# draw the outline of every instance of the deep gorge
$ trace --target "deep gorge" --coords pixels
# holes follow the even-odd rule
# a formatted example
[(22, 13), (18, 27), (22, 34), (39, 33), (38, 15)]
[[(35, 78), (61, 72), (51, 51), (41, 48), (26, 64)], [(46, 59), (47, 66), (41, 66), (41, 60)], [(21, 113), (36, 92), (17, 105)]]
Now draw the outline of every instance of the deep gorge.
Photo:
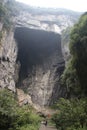
[(66, 36), (64, 41), (64, 44), (61, 45), (61, 37), (62, 33), (67, 27), (71, 27), (77, 20), (80, 14), (75, 12), (64, 9), (65, 10), (59, 9), (55, 10), (55, 9), (50, 10), (41, 8), (35, 8), (27, 7), (26, 5), (22, 5), (18, 3), (15, 3), (15, 1), (7, 0), (2, 0), (4, 1), (0, 1), (3, 19), (0, 20), (0, 88), (7, 88), (12, 91), (16, 93), (18, 88), (22, 90), (29, 95), (30, 95), (30, 99), (28, 100), (32, 99), (31, 103), (32, 102), (41, 106), (50, 105), (54, 103), (58, 99), (65, 96), (65, 87), (63, 87), (62, 88), (60, 79), (61, 75), (63, 72), (66, 60), (64, 56), (69, 51), (68, 44), (65, 42), (69, 42), (66, 40), (68, 35), (64, 35)]
[(87, 73), (87, 12), (82, 15), (82, 11), (81, 13), (65, 9), (58, 9), (34, 7), (28, 6), (21, 3), (16, 2), (16, 0), (0, 0), (0, 128), (3, 130), (38, 130), (45, 129), (76, 130), (86, 130), (87, 128)]
[(53, 32), (49, 32), (41, 30), (31, 29), (24, 27), (17, 27), (15, 30), (14, 37), (16, 40), (16, 41), (18, 48), (17, 61), (15, 62), (20, 62), (20, 67), (18, 79), (17, 86), (25, 91), (27, 91), (28, 94), (31, 95), (32, 99), (33, 102), (38, 104), (41, 105), (48, 105), (54, 102), (54, 100), (58, 98), (59, 97), (64, 96), (64, 92), (61, 88), (59, 79), (64, 69), (64, 60), (62, 55), (61, 46), (61, 36), (58, 34)]

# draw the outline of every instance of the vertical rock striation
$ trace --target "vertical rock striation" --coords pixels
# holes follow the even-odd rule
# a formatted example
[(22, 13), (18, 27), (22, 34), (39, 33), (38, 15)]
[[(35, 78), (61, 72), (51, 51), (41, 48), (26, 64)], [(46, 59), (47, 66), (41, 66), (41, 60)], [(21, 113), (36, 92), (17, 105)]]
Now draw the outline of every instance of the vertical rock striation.
[(3, 36), (1, 40), (0, 51), (0, 87), (3, 88), (7, 87), (9, 89), (13, 91), (15, 91), (15, 79), (14, 81), (15, 77), (15, 63), (17, 55), (17, 47), (15, 43), (14, 36), (14, 32), (10, 30), (9, 32), (5, 31), (3, 32)]
[[(15, 92), (16, 91), (16, 87), (18, 87), (22, 89), (30, 95), (33, 102), (40, 105), (41, 106), (43, 106), (51, 104), (57, 99), (65, 94), (65, 90), (61, 87), (60, 82), (60, 77), (64, 69), (64, 65), (65, 65), (61, 49), (61, 36), (58, 34), (62, 34), (62, 31), (67, 28), (65, 27), (72, 26), (76, 21), (80, 14), (72, 11), (59, 9), (49, 9), (51, 10), (45, 9), (28, 7), (24, 5), (20, 4), (19, 4), (13, 0), (0, 0), (1, 9), (2, 13), (0, 16), (0, 88), (7, 88)], [(15, 33), (13, 30), (13, 26), (15, 26)], [(65, 44), (65, 39), (64, 41), (64, 46)], [(8, 30), (9, 27), (9, 32)]]
[[(16, 28), (15, 33), (15, 38), (18, 44), (18, 54), (17, 61), (19, 61), (21, 65), (19, 75), (18, 87), (19, 87), (25, 90), (31, 97), (33, 102), (43, 106), (46, 105), (50, 104), (55, 101), (52, 99), (55, 98), (55, 94), (57, 98), (61, 96), (62, 96), (62, 92), (58, 90), (61, 89), (59, 84), (60, 83), (56, 81), (59, 80), (60, 76), (63, 71), (64, 67), (64, 62), (61, 50), (61, 39), (60, 35), (52, 32), (48, 32), (41, 30), (36, 30), (23, 27), (18, 27), (20, 28)], [(61, 63), (63, 63), (62, 65), (61, 67)]]

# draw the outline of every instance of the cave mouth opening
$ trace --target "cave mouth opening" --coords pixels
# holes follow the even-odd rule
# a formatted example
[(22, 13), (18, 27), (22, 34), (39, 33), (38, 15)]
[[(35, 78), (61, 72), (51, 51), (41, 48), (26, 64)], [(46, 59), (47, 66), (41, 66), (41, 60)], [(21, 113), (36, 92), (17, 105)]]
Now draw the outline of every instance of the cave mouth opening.
[[(38, 65), (42, 65), (48, 57), (50, 57), (57, 49), (61, 51), (61, 44), (57, 44), (61, 42), (61, 38), (60, 35), (53, 32), (49, 32), (41, 30), (31, 29), (24, 27), (16, 27), (14, 35), (14, 37), (16, 41), (18, 48), (17, 62), (19, 61), (21, 65), (20, 64), (19, 77), (19, 81), (17, 82), (20, 82), (27, 77), (29, 73), (31, 73), (34, 66)], [(60, 51), (59, 54), (61, 53)], [(60, 49), (58, 49), (59, 47)]]

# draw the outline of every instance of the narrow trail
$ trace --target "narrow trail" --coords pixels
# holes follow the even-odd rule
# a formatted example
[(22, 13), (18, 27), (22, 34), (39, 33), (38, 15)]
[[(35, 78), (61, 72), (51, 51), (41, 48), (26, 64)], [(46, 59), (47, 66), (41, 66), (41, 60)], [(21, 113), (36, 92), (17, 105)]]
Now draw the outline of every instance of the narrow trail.
[[(58, 130), (55, 128), (56, 127), (49, 124), (49, 120), (53, 114), (54, 114), (58, 111), (52, 109), (48, 107), (44, 107), (41, 111), (41, 112), (48, 117), (46, 117), (48, 121), (47, 127), (46, 125), (45, 127), (44, 123), (41, 123), (39, 130)], [(47, 116), (50, 115), (50, 117)]]
[(39, 130), (57, 130), (55, 127), (51, 126), (47, 125), (49, 126), (46, 126), (43, 124), (42, 123)]

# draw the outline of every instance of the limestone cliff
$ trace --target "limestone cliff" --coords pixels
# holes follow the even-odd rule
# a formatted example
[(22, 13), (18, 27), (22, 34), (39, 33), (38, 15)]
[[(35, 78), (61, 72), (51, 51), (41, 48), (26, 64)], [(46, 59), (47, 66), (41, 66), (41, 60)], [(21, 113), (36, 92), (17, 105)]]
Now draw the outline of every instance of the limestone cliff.
[(19, 15), (20, 16), (16, 17), (17, 22), (16, 20), (16, 25), (17, 27), (22, 26), (30, 28), (43, 30), (48, 31), (56, 32), (57, 33), (62, 34), (62, 31), (66, 29), (68, 27), (72, 27), (75, 22), (76, 22), (80, 15), (80, 13), (69, 10), (63, 9), (50, 9), (40, 8), (36, 8), (30, 7), (30, 8), (25, 6), (24, 9), (25, 10), (21, 10)]
[(9, 32), (9, 33), (6, 31), (3, 32), (3, 36), (1, 40), (0, 51), (0, 87), (4, 88), (7, 87), (11, 90), (14, 91), (15, 91), (15, 79), (14, 81), (15, 73), (15, 63), (17, 55), (17, 47), (15, 43), (14, 37), (14, 33), (11, 29)]
[[(20, 87), (26, 91), (30, 94), (32, 99), (34, 103), (37, 103), (41, 105), (46, 105), (50, 103), (50, 98), (55, 96), (54, 95), (56, 94), (56, 99), (57, 98), (59, 97), (63, 94), (62, 92), (62, 88), (60, 91), (59, 78), (64, 68), (64, 60), (62, 55), (61, 46), (61, 38), (59, 34), (56, 34), (52, 32), (49, 32), (41, 30), (31, 29), (25, 28), (19, 27), (21, 28), (16, 28), (15, 33), (15, 38), (18, 44), (18, 54), (17, 61), (19, 61), (21, 65), (19, 74), (18, 87)], [(53, 91), (54, 89), (55, 86), (55, 93)], [(57, 95), (56, 93), (57, 92), (58, 92)]]
[[(62, 12), (57, 10), (49, 10), (27, 7), (26, 11), (26, 6), (17, 4), (17, 2), (15, 7), (17, 11), (13, 11), (12, 8), (10, 10), (11, 5), (9, 0), (4, 1), (2, 2), (2, 6), (9, 6), (8, 10), (9, 9), (8, 13), (4, 12), (3, 8), (1, 9), (2, 13), (0, 17), (0, 71), (0, 88), (4, 88), (6, 87), (11, 90), (15, 92), (17, 87), (23, 89), (27, 94), (31, 96), (31, 100), (35, 103), (40, 105), (43, 106), (51, 104), (56, 101), (59, 97), (65, 96), (65, 89), (61, 87), (60, 81), (60, 77), (64, 69), (65, 62), (64, 59), (62, 52), (61, 43), (61, 36), (62, 32), (66, 27), (71, 26), (76, 22), (77, 18), (76, 16), (80, 17), (78, 13), (73, 12), (74, 14), (70, 16), (70, 13), (63, 10)], [(10, 28), (8, 29), (8, 25), (10, 25)], [(19, 10), (18, 14), (16, 12)], [(10, 19), (11, 21), (8, 20)]]

